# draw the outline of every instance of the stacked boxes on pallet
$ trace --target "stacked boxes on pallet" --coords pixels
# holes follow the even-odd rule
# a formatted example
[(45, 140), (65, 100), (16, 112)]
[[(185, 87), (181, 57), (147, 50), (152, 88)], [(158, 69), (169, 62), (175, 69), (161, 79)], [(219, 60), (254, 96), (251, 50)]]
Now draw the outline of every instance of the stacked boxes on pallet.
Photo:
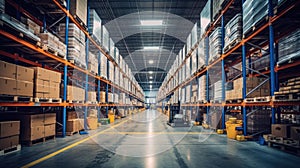
[(37, 24), (28, 18), (25, 18), (21, 17), (21, 21), (26, 25), (28, 30), (34, 34), (37, 35), (39, 35), (41, 31), (41, 27)]
[(225, 3), (223, 2), (227, 0), (211, 0), (213, 1), (212, 8), (213, 6), (212, 10), (213, 8), (212, 13), (212, 17), (213, 19), (217, 19), (217, 18), (221, 12), (222, 8), (222, 4)]
[(92, 102), (97, 102), (97, 92), (95, 91), (89, 91), (88, 94), (88, 101), (94, 103)]
[(25, 143), (40, 139), (46, 137), (55, 136), (56, 113), (32, 114), (27, 114), (24, 113), (20, 114), (5, 114), (0, 117), (6, 120), (16, 120), (20, 121), (20, 138), (21, 142), (25, 142)]
[(37, 98), (59, 98), (60, 94), (60, 87), (61, 77), (61, 73), (60, 73), (42, 68), (38, 67), (33, 67), (35, 76), (34, 91), (34, 97)]
[(100, 103), (106, 103), (106, 92), (105, 91), (101, 91), (100, 94)]
[(279, 65), (283, 63), (287, 62), (292, 59), (296, 59), (299, 58), (300, 54), (300, 29), (297, 29), (297, 30), (287, 36), (284, 37), (279, 40), (278, 47), (279, 47), (278, 52), (279, 52), (278, 55), (279, 59), (277, 64)]
[[(232, 90), (227, 90), (226, 93), (226, 100), (241, 99), (243, 98), (242, 95), (243, 82), (243, 78), (238, 78), (240, 79), (236, 79), (233, 83), (233, 87)], [(269, 82), (267, 81), (260, 87), (247, 96), (247, 98), (260, 97), (265, 96), (269, 96), (270, 94), (270, 89), (269, 91), (270, 85), (269, 87)], [(252, 78), (247, 78), (246, 83), (247, 83), (247, 87), (246, 89), (247, 93), (248, 93), (254, 89), (256, 87), (266, 80), (265, 78), (251, 77)]]
[(222, 39), (221, 40), (222, 34), (221, 27), (217, 27), (212, 33), (209, 37), (209, 48), (210, 46), (209, 53), (209, 62), (213, 61), (221, 56), (221, 51), (222, 51), (221, 47)]
[(4, 122), (0, 122), (0, 151), (11, 149), (13, 147), (15, 147), (20, 144), (19, 143), (20, 125), (20, 121), (2, 121)]
[(199, 43), (198, 48), (198, 68), (204, 67), (206, 65), (205, 52), (207, 48), (206, 46), (205, 48), (204, 42), (205, 42), (203, 38)]
[(212, 4), (211, 0), (208, 0), (206, 4), (201, 12), (200, 16), (201, 34), (200, 33), (201, 37), (205, 32), (206, 30), (209, 26), (212, 20)]
[(76, 86), (68, 85), (67, 88), (67, 100), (70, 101), (84, 101), (85, 99), (85, 90), (81, 88)]
[(100, 62), (101, 60), (100, 65), (101, 63), (100, 70), (100, 76), (107, 79), (107, 57), (103, 54), (101, 52), (101, 58)]
[(224, 49), (229, 49), (230, 47), (234, 47), (233, 45), (238, 43), (242, 38), (242, 16), (241, 14), (237, 14), (236, 16), (229, 21), (225, 27), (225, 36), (223, 52), (226, 50)]
[(44, 33), (40, 33), (38, 36), (40, 37), (41, 41), (48, 49), (49, 52), (51, 50), (54, 54), (62, 56), (65, 56), (63, 57), (65, 60), (66, 52), (66, 45), (62, 42), (59, 40), (59, 38), (48, 32)]
[[(84, 52), (85, 50), (85, 35), (74, 23), (70, 23), (69, 25), (68, 52), (68, 59), (74, 61), (74, 63), (81, 66), (85, 68), (86, 66), (86, 58), (85, 60), (86, 53)], [(66, 34), (65, 33), (65, 23), (61, 23), (60, 25), (59, 23), (58, 33), (61, 37), (65, 38)]]
[(247, 132), (253, 134), (251, 133), (256, 133), (264, 131), (268, 132), (270, 129), (270, 114), (271, 114), (270, 110), (259, 110), (257, 111), (256, 111), (252, 114), (248, 116), (247, 123)]
[(67, 120), (66, 127), (66, 131), (68, 135), (72, 135), (72, 133), (75, 133), (80, 131), (84, 129), (84, 120), (81, 118), (83, 118), (80, 113), (81, 112), (71, 111), (67, 113)]
[(102, 32), (102, 38), (101, 43), (102, 41), (102, 46), (103, 46), (105, 51), (108, 52), (110, 48), (109, 49), (110, 42), (109, 33), (105, 26), (103, 24), (102, 26), (102, 30), (101, 28)]
[(262, 0), (248, 0), (243, 3), (243, 34), (245, 34), (249, 32), (252, 28), (253, 27), (265, 17), (268, 15), (268, 1)]
[(98, 59), (96, 55), (91, 52), (89, 52), (89, 55), (88, 68), (89, 71), (95, 74), (98, 74)]
[(89, 128), (89, 129), (93, 130), (98, 128), (98, 116), (97, 118), (98, 114), (97, 116), (98, 113), (96, 109), (90, 109), (88, 112), (87, 125)]
[(109, 52), (111, 57), (115, 59), (115, 46), (113, 41), (110, 37), (109, 44)]
[(71, 0), (70, 3), (70, 12), (73, 16), (77, 16), (74, 18), (79, 18), (80, 21), (85, 25), (86, 25), (87, 17), (87, 8), (88, 10), (87, 4), (87, 0)]
[(101, 22), (102, 22), (95, 9), (90, 9), (89, 14), (90, 14), (89, 18), (89, 22), (88, 29), (89, 27), (89, 32), (92, 38), (99, 44), (101, 44), (101, 36), (102, 32), (101, 29), (102, 27)]
[(0, 90), (0, 94), (5, 95), (17, 96), (21, 96), (32, 97), (33, 95), (33, 79), (34, 73), (33, 69), (9, 63), (2, 61), (0, 61), (0, 85), (1, 89)]
[(190, 103), (191, 97), (191, 87), (192, 86), (188, 85), (185, 87), (186, 95), (185, 93), (186, 96), (185, 101), (186, 103)]
[(220, 80), (221, 81), (217, 81), (217, 82), (213, 84), (213, 100), (221, 101), (222, 99), (222, 81)]

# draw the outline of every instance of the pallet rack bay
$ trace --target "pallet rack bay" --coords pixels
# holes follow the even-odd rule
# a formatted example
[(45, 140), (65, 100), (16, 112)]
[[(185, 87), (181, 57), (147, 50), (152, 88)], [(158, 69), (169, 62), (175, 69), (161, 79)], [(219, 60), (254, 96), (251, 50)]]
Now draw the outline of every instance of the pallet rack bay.
[[(119, 54), (116, 48), (109, 54), (90, 33), (88, 29), (85, 25), (89, 25), (90, 20), (90, 16), (89, 12), (92, 11), (87, 2), (87, 17), (85, 21), (70, 13), (71, 0), (63, 1), (53, 0), (48, 3), (28, 2), (23, 2), (18, 4), (14, 1), (4, 1), (9, 8), (17, 13), (16, 19), (10, 16), (8, 17), (17, 21), (23, 16), (29, 19), (42, 27), (43, 32), (49, 31), (53, 33), (52, 28), (58, 24), (63, 23), (65, 27), (64, 33), (67, 34), (63, 40), (67, 48), (69, 44), (69, 25), (73, 24), (84, 34), (85, 56), (84, 64), (79, 66), (73, 62), (69, 60), (70, 56), (67, 50), (63, 57), (58, 57), (57, 52), (51, 52), (43, 47), (39, 41), (36, 41), (10, 26), (3, 20), (3, 15), (9, 16), (3, 11), (1, 13), (1, 27), (0, 32), (2, 44), (0, 51), (1, 59), (10, 62), (27, 66), (41, 67), (58, 72), (62, 74), (62, 102), (33, 102), (35, 101), (20, 102), (16, 101), (12, 102), (0, 102), (3, 112), (13, 107), (16, 109), (28, 108), (32, 109), (37, 108), (43, 111), (53, 109), (61, 114), (62, 118), (62, 136), (66, 136), (66, 119), (67, 109), (77, 107), (83, 110), (84, 118), (84, 127), (87, 131), (87, 115), (89, 107), (98, 111), (98, 121), (100, 118), (100, 109), (105, 108), (105, 115), (107, 115), (109, 109), (119, 107), (123, 109), (132, 110), (136, 108), (142, 109), (144, 106), (144, 95), (142, 89), (138, 84), (124, 68), (126, 63), (120, 61)], [(76, 83), (85, 90), (84, 101), (78, 102), (71, 102), (67, 100), (67, 89), (68, 81)], [(91, 72), (88, 70), (89, 66), (89, 54), (92, 49), (98, 63), (97, 68), (97, 72)], [(106, 57), (107, 73), (107, 78), (100, 77), (101, 69), (100, 65), (101, 61), (101, 55)], [(97, 97), (97, 102), (92, 102), (88, 101), (89, 97), (89, 91), (96, 91)], [(108, 102), (108, 98), (109, 92), (116, 95), (116, 101)], [(123, 87), (119, 82), (121, 82), (120, 78), (126, 80), (131, 89)], [(105, 92), (105, 103), (100, 103), (101, 92)], [(117, 99), (119, 94), (123, 94), (124, 101), (119, 104)], [(110, 69), (113, 74), (118, 74), (118, 76), (113, 78), (109, 76)], [(41, 7), (45, 11), (39, 11), (34, 5)], [(15, 46), (14, 49), (10, 49), (11, 46)]]
[[(259, 122), (253, 122), (254, 113), (258, 113), (264, 115), (270, 114), (271, 122), (268, 126), (268, 130), (271, 128), (271, 124), (280, 123), (280, 114), (294, 114), (299, 115), (299, 109), (293, 112), (284, 113), (283, 109), (298, 109), (300, 104), (299, 97), (295, 97), (278, 100), (276, 95), (284, 92), (278, 92), (280, 88), (279, 83), (283, 83), (289, 79), (297, 82), (299, 75), (299, 68), (300, 62), (297, 56), (292, 57), (283, 63), (279, 65), (278, 58), (278, 42), (293, 32), (297, 31), (299, 20), (299, 1), (283, 1), (279, 2), (270, 0), (265, 2), (259, 8), (263, 12), (255, 11), (258, 13), (249, 13), (250, 8), (257, 6), (257, 2), (249, 0), (227, 0), (218, 2), (222, 10), (213, 14), (209, 12), (210, 8), (210, 0), (201, 14), (200, 19), (205, 15), (204, 20), (200, 21), (201, 28), (201, 33), (196, 44), (190, 48), (188, 54), (184, 55), (182, 61), (177, 62), (172, 72), (165, 80), (161, 87), (157, 97), (158, 103), (158, 108), (164, 109), (164, 105), (170, 100), (171, 103), (179, 103), (171, 100), (176, 100), (175, 96), (179, 92), (179, 100), (181, 105), (180, 110), (192, 110), (191, 114), (196, 113), (204, 114), (204, 122), (206, 121), (213, 125), (211, 128), (216, 129), (221, 128), (225, 130), (226, 114), (238, 115), (243, 121), (243, 134), (247, 137), (252, 137), (269, 131), (263, 130), (254, 130), (250, 126), (261, 124), (262, 120), (256, 120)], [(196, 72), (190, 72), (191, 76), (185, 76), (181, 73), (196, 49), (198, 63)], [(209, 54), (209, 44), (217, 41), (209, 38), (219, 30), (220, 42), (216, 45), (221, 47), (215, 57)], [(182, 95), (187, 95), (185, 91), (190, 91), (191, 97), (194, 97), (195, 84), (198, 86), (198, 98), (196, 97), (191, 101), (186, 101)], [(228, 90), (232, 90), (234, 82), (239, 85), (240, 90), (230, 94), (239, 96), (228, 100)], [(260, 91), (265, 91), (263, 98), (255, 94)], [(210, 123), (216, 118), (220, 118), (221, 123)], [(170, 83), (176, 81), (178, 84), (172, 87), (168, 87)], [(190, 120), (195, 120), (198, 115), (194, 115)], [(190, 64), (185, 70), (193, 69)], [(247, 19), (246, 17), (251, 17), (249, 22), (245, 23)], [(235, 37), (233, 41), (228, 37)], [(297, 33), (289, 36), (295, 37)], [(285, 26), (287, 22), (291, 26)], [(243, 25), (243, 15), (245, 20)], [(284, 45), (285, 41), (280, 44)]]

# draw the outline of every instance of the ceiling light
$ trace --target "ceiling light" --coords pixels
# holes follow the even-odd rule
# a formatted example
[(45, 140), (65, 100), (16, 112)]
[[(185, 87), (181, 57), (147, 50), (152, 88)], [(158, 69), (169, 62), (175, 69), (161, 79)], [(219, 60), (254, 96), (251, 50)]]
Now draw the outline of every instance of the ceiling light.
[(153, 79), (152, 75), (151, 77), (150, 75), (149, 79)]
[(159, 47), (157, 46), (146, 46), (145, 45), (144, 50), (159, 50)]
[(149, 64), (153, 64), (155, 62), (153, 60), (149, 60)]
[(159, 26), (163, 24), (163, 20), (142, 20), (140, 21), (142, 26)]
[(153, 74), (153, 71), (149, 71), (149, 74)]
[(150, 88), (152, 88), (152, 85), (150, 85)]
[(153, 81), (150, 81), (150, 83), (153, 83)]

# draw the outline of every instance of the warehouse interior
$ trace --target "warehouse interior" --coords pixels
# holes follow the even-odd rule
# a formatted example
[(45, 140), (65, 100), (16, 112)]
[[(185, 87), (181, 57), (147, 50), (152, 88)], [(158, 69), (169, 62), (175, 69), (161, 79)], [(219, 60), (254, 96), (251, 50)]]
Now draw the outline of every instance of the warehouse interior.
[(300, 162), (300, 0), (129, 0), (0, 0), (0, 167), (156, 167), (299, 167)]

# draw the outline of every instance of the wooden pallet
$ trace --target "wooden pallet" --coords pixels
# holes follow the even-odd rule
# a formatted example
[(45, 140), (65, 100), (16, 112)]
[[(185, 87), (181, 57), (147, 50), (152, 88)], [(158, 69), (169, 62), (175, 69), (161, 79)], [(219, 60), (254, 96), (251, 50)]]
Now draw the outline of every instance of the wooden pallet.
[(82, 104), (86, 102), (83, 100), (68, 100), (65, 102), (70, 103), (75, 103)]
[(97, 100), (96, 102), (92, 101), (88, 101), (85, 103), (90, 104), (98, 104)]
[(20, 143), (26, 146), (31, 146), (36, 144), (43, 143), (49, 140), (55, 140), (55, 137), (57, 136), (53, 135), (51, 136), (49, 136), (41, 138), (35, 140), (27, 141), (23, 141)]
[(31, 97), (18, 96), (6, 95), (0, 95), (0, 101), (3, 102), (32, 102), (33, 100), (33, 98)]
[(294, 141), (296, 140), (281, 140), (281, 138), (278, 139), (280, 140), (268, 140), (267, 142), (269, 147), (276, 147), (281, 150), (289, 153), (295, 154), (299, 156), (300, 156), (300, 150), (299, 141), (297, 142)]
[(87, 66), (82, 64), (82, 63), (75, 59), (69, 59), (68, 61), (73, 64), (81, 68), (85, 69), (86, 67)]
[(263, 97), (259, 97), (251, 98), (247, 98), (246, 97), (245, 102), (249, 103), (262, 102), (270, 102), (271, 101), (271, 97), (270, 96), (267, 96)]
[(60, 98), (34, 98), (34, 102), (41, 103), (61, 103), (62, 101), (62, 99)]
[(263, 18), (252, 26), (251, 27), (250, 29), (245, 32), (244, 32), (243, 36), (244, 40), (246, 38), (251, 34), (257, 30), (261, 27), (266, 23), (267, 23), (267, 22), (269, 18), (268, 16), (265, 16), (265, 18)]
[(21, 150), (21, 145), (15, 145), (17, 146), (13, 146), (2, 150), (0, 150), (0, 156), (1, 156), (13, 153)]
[(230, 100), (226, 100), (226, 103), (242, 103), (244, 101), (241, 99), (234, 99)]
[(222, 103), (222, 100), (210, 100), (211, 103)]
[(74, 19), (86, 30), (88, 30), (87, 26), (84, 24), (84, 23), (77, 15), (73, 15)]
[(238, 38), (232, 41), (225, 47), (224, 48), (223, 52), (224, 50), (224, 53), (227, 53), (230, 49), (234, 48), (237, 44), (241, 42), (241, 39)]
[(273, 101), (300, 101), (300, 93), (296, 93), (284, 94), (276, 92), (274, 96), (272, 97)]

